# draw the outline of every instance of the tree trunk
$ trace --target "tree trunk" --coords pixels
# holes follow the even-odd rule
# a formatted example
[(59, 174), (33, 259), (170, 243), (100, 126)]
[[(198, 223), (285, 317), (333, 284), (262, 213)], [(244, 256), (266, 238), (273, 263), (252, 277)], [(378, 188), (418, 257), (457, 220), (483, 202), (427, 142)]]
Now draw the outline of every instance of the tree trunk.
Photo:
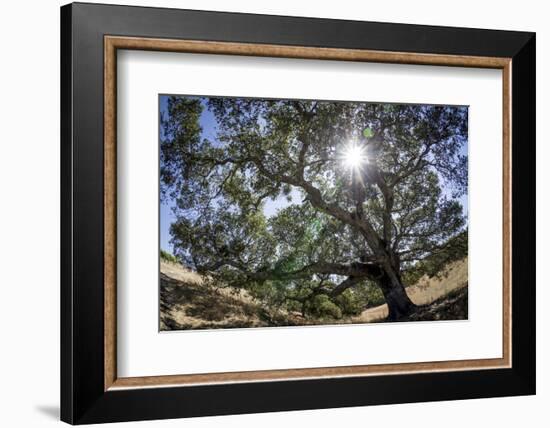
[(394, 271), (390, 271), (390, 273), (385, 272), (378, 282), (379, 285), (382, 291), (389, 309), (388, 318), (389, 321), (397, 321), (405, 316), (409, 315), (416, 307), (416, 306), (409, 298), (398, 274)]

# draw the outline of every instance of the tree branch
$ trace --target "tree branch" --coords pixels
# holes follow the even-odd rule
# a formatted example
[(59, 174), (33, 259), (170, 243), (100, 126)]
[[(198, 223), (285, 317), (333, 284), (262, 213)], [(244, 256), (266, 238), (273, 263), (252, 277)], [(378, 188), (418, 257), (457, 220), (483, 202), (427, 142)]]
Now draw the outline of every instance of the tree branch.
[(363, 280), (367, 278), (375, 278), (379, 276), (380, 270), (378, 264), (370, 263), (355, 262), (348, 264), (343, 264), (327, 262), (318, 262), (307, 265), (299, 269), (291, 271), (285, 271), (276, 269), (252, 271), (248, 270), (245, 265), (234, 260), (225, 258), (211, 265), (201, 266), (201, 271), (215, 271), (224, 266), (229, 266), (238, 270), (251, 279), (259, 281), (274, 280), (293, 280), (310, 278), (316, 274), (324, 274), (344, 276), (352, 276), (358, 278), (358, 280)]
[(338, 296), (341, 294), (346, 290), (352, 287), (358, 283), (366, 279), (364, 277), (350, 276), (347, 278), (339, 284), (331, 291), (330, 296), (331, 297), (333, 298)]

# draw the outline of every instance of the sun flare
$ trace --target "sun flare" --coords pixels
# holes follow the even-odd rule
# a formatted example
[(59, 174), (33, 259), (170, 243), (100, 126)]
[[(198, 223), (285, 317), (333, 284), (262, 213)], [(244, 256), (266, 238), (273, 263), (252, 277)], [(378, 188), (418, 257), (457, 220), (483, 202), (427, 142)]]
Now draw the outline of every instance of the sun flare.
[(350, 143), (345, 149), (343, 156), (343, 161), (346, 166), (351, 169), (360, 169), (364, 163), (368, 162), (366, 154), (362, 147), (354, 143)]

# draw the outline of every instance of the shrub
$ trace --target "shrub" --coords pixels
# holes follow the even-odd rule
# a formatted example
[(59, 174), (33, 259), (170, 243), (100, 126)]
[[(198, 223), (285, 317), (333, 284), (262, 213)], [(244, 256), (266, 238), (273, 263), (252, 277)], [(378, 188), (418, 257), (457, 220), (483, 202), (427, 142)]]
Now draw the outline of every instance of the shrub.
[(361, 305), (361, 310), (371, 307), (379, 306), (385, 303), (385, 299), (381, 290), (375, 283), (370, 281), (365, 282), (360, 284), (353, 288), (354, 299)]
[(162, 249), (160, 251), (160, 256), (161, 260), (163, 260), (167, 262), (176, 263), (178, 263), (178, 259), (173, 255), (166, 251)]
[(329, 318), (338, 319), (342, 318), (342, 310), (333, 302), (332, 302), (328, 296), (323, 294), (319, 294), (314, 297), (310, 302), (308, 306), (308, 312), (312, 315), (319, 318)]
[(335, 299), (335, 302), (341, 310), (343, 315), (359, 315), (363, 310), (365, 305), (363, 299), (356, 293), (350, 289), (345, 291)]

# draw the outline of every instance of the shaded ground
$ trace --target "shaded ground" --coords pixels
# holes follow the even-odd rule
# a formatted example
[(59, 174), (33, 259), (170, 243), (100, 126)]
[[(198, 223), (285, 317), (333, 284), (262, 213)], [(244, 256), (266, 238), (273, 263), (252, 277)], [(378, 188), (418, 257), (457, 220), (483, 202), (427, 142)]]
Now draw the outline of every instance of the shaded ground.
[(468, 319), (468, 287), (463, 287), (452, 291), (448, 294), (427, 305), (420, 306), (417, 311), (401, 321), (420, 321), (443, 320), (453, 320)]
[(200, 275), (186, 270), (179, 265), (162, 261), (160, 279), (160, 330), (168, 330), (257, 327), (298, 325), (300, 321), (292, 315), (284, 312), (268, 310), (243, 290), (212, 287), (204, 282)]
[[(160, 290), (160, 329), (165, 330), (259, 327), (288, 326), (319, 324), (313, 320), (306, 320), (300, 314), (268, 309), (244, 290), (216, 287), (209, 284), (197, 273), (187, 270), (178, 264), (161, 261)], [(467, 259), (450, 263), (442, 276), (432, 278), (422, 277), (416, 285), (407, 288), (407, 292), (413, 302), (419, 306), (417, 311), (401, 321), (449, 320), (468, 319)], [(387, 305), (383, 305), (367, 309), (357, 316), (322, 323), (326, 324), (382, 322), (387, 316)]]
[[(426, 305), (433, 302), (435, 304), (438, 299), (451, 293), (456, 290), (462, 289), (466, 289), (466, 308), (467, 306), (467, 294), (468, 266), (467, 259), (464, 259), (450, 263), (439, 277), (428, 278), (427, 276), (421, 277), (417, 284), (407, 288), (407, 293), (415, 305)], [(367, 322), (375, 322), (386, 318), (388, 314), (388, 309), (386, 304), (367, 309), (360, 315), (353, 318), (352, 322), (362, 323)], [(465, 317), (456, 317), (451, 319), (467, 319), (467, 312)]]

